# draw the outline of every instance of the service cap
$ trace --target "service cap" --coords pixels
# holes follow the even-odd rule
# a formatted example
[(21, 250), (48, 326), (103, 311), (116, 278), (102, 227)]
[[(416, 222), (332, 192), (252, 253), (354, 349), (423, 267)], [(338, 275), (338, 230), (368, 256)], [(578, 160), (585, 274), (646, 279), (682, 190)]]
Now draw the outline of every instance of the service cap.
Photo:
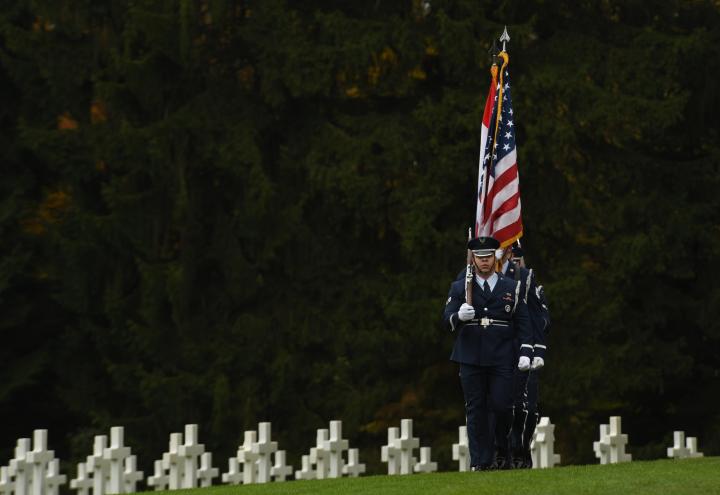
[(512, 245), (512, 253), (514, 258), (520, 258), (524, 256), (524, 252), (523, 248), (519, 245), (517, 241)]
[(483, 237), (472, 238), (468, 243), (468, 248), (472, 251), (474, 255), (479, 257), (494, 256), (496, 249), (500, 248), (500, 243), (494, 237), (488, 236), (481, 236)]

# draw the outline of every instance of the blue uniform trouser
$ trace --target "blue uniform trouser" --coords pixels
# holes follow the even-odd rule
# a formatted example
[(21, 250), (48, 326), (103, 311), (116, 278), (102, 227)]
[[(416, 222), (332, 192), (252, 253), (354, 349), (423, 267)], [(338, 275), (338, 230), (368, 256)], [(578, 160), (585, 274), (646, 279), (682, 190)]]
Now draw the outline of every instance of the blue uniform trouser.
[(536, 425), (539, 419), (539, 409), (538, 405), (539, 395), (539, 370), (529, 372), (529, 378), (527, 382), (527, 418), (525, 423), (523, 439), (525, 448), (526, 456), (529, 456), (529, 448)]
[[(513, 366), (477, 366), (465, 364), (460, 364), (460, 376), (465, 402), (468, 439), (470, 454), (470, 466), (488, 466), (492, 464), (494, 456), (494, 443), (501, 454), (507, 455), (509, 447), (509, 436), (512, 423), (513, 411)], [(495, 420), (492, 432), (487, 412), (491, 412)]]
[(533, 413), (537, 412), (538, 407), (539, 393), (539, 376), (540, 370), (535, 370), (529, 373), (529, 378), (527, 382), (527, 405), (529, 413)]
[(514, 369), (513, 382), (514, 415), (511, 436), (511, 442), (512, 454), (515, 459), (522, 458), (525, 450), (529, 447), (529, 443), (525, 443), (525, 437), (526, 423), (528, 419), (528, 388), (529, 378), (533, 373), (529, 371), (521, 371)]

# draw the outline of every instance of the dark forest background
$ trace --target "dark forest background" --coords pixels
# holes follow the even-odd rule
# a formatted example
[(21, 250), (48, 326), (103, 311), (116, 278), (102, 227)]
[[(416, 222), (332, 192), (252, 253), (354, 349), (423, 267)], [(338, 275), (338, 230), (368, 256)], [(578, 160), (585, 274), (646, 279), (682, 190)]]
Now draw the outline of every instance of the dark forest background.
[(557, 426), (558, 449), (565, 464), (595, 462), (591, 444), (610, 415), (621, 415), (635, 459), (664, 457), (675, 428), (696, 436), (705, 455), (720, 455), (720, 358), (720, 4), (711, 0), (571, 1), (370, 0), (366, 1), (200, 0), (0, 0), (0, 464), (8, 462), (16, 439), (48, 427), (50, 444), (69, 466), (92, 452), (92, 436), (120, 424), (146, 472), (166, 449), (169, 435), (191, 421), (200, 424), (200, 438), (223, 468), (247, 430), (266, 419), (295, 466), (330, 419), (343, 419), (345, 434), (374, 472), (381, 472), (379, 452), (389, 426), (414, 417), (417, 433), (445, 469), (453, 468), (449, 450), (465, 417), (457, 370), (448, 360), (453, 338), (438, 326), (449, 284), (464, 264), (466, 228), (473, 223), (481, 115), (488, 86), (491, 43), (508, 24), (527, 258), (547, 290), (554, 321), (541, 387), (541, 409)]

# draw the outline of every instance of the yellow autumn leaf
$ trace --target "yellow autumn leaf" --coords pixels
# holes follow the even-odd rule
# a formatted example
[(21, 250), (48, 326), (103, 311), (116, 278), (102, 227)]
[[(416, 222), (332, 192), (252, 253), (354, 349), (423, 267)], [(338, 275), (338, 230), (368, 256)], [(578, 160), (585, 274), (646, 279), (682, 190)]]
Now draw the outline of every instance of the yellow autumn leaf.
[(392, 64), (396, 63), (397, 59), (397, 57), (395, 53), (391, 48), (387, 47), (385, 47), (385, 48), (381, 53), (380, 57), (382, 61), (387, 62)]
[(409, 72), (409, 76), (413, 78), (413, 79), (424, 80), (428, 77), (426, 73), (423, 69), (418, 66), (417, 66)]
[(71, 116), (69, 112), (65, 112), (57, 117), (57, 128), (60, 130), (74, 130), (78, 128), (78, 122)]
[(374, 65), (368, 68), (368, 83), (373, 86), (377, 84), (378, 81), (380, 76), (381, 70), (378, 66)]
[(104, 102), (96, 100), (92, 102), (90, 109), (90, 117), (91, 123), (96, 124), (107, 121), (107, 111)]

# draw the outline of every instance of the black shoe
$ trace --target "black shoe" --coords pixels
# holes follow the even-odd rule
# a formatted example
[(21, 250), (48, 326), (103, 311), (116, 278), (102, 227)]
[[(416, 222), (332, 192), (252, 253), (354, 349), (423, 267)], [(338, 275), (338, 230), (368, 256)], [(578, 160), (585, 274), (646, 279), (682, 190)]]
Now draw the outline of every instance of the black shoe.
[(511, 458), (507, 458), (500, 456), (498, 456), (496, 460), (494, 469), (501, 470), (506, 470), (513, 469), (513, 462)]
[(525, 459), (522, 457), (516, 457), (514, 456), (512, 460), (513, 468), (518, 469), (523, 468), (525, 463)]
[(482, 471), (487, 471), (491, 470), (491, 466), (489, 465), (480, 465), (476, 466), (472, 466), (471, 468), (471, 471), (479, 472)]

